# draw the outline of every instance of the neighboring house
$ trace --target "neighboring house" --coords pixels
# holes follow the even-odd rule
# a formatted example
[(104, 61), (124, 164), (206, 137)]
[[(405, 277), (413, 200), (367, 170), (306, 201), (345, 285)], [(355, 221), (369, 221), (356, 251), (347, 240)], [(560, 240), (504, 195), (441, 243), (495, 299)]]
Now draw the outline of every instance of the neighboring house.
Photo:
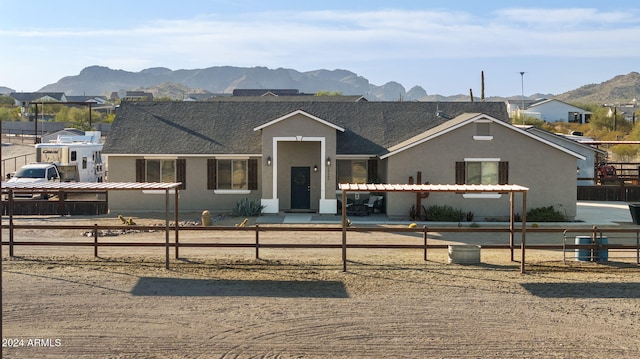
[(532, 104), (527, 108), (525, 110), (525, 116), (534, 117), (551, 123), (555, 122), (584, 123), (588, 123), (592, 113), (583, 109), (555, 99), (547, 99)]
[(96, 104), (97, 105), (103, 105), (108, 103), (106, 96), (67, 96), (67, 101), (70, 102), (76, 102), (80, 103), (80, 102)]
[(354, 95), (336, 95), (318, 96), (312, 95), (307, 97), (297, 96), (287, 96), (283, 95), (275, 96), (271, 95), (259, 96), (234, 96), (227, 97), (212, 97), (206, 100), (214, 102), (219, 101), (228, 102), (232, 101), (243, 102), (253, 101), (251, 102), (299, 102), (303, 101), (320, 102), (364, 102), (368, 101), (364, 96)]
[[(183, 101), (205, 101), (217, 96), (221, 96), (222, 95), (211, 93), (192, 93), (187, 95), (187, 96), (183, 98)], [(225, 95), (225, 97), (229, 97), (231, 95)]]
[[(247, 198), (262, 202), (265, 214), (287, 211), (309, 211), (331, 215), (337, 212), (339, 191), (336, 183), (405, 183), (420, 170), (423, 180), (433, 184), (476, 183), (509, 183), (529, 187), (528, 208), (554, 206), (573, 218), (576, 211), (576, 161), (585, 157), (509, 124), (505, 104), (501, 102), (333, 102), (308, 100), (279, 102), (248, 100), (244, 101), (129, 103), (122, 103), (102, 151), (108, 158), (109, 182), (181, 182), (180, 211), (230, 211), (240, 199)], [(475, 215), (476, 220), (509, 217), (509, 195), (478, 194), (472, 195), (433, 193), (423, 205), (447, 204)], [(150, 211), (164, 207), (165, 196), (154, 193), (128, 193), (110, 193), (109, 202), (111, 212)], [(416, 194), (386, 193), (385, 212), (391, 218), (408, 219), (410, 206), (415, 203)]]
[[(607, 151), (588, 145), (578, 142), (579, 136), (555, 134), (533, 126), (517, 126), (528, 132), (568, 149), (585, 157), (585, 160), (578, 160), (576, 170), (578, 179), (577, 184), (579, 186), (584, 186), (595, 185), (595, 166), (598, 158), (606, 158), (607, 154)], [(592, 180), (586, 180), (586, 178), (590, 178)]]
[[(28, 136), (33, 136), (36, 130), (34, 122), (14, 121), (2, 121), (2, 133), (5, 135)], [(48, 141), (49, 137), (44, 138), (47, 135), (58, 131), (62, 131), (66, 128), (73, 125), (72, 123), (54, 122), (50, 121), (44, 122), (38, 121), (37, 129), (38, 135), (42, 137), (43, 142)], [(93, 123), (93, 129), (101, 132), (104, 137), (110, 133), (111, 123)]]
[(638, 117), (638, 113), (640, 113), (640, 109), (635, 102), (630, 104), (612, 105), (608, 104), (602, 105), (608, 108), (607, 117), (613, 117), (615, 113), (615, 115), (624, 117), (624, 119), (634, 124), (636, 123)]
[(126, 91), (124, 96), (121, 100), (130, 101), (153, 101), (154, 97), (152, 93), (141, 91)]
[(41, 137), (41, 143), (46, 143), (55, 142), (60, 137), (67, 137), (84, 136), (86, 132), (75, 128), (65, 128), (62, 130), (50, 133)]
[(13, 92), (8, 95), (13, 98), (15, 103), (15, 106), (19, 106), (24, 108), (30, 106), (29, 102), (66, 102), (68, 101), (65, 93), (61, 92)]
[(505, 101), (507, 107), (507, 111), (510, 117), (514, 118), (519, 116), (522, 111), (526, 111), (528, 107), (535, 103), (546, 100), (547, 99), (533, 99), (535, 100), (527, 99), (510, 99)]
[(302, 93), (297, 89), (233, 89), (233, 96), (251, 96), (255, 97), (266, 96), (312, 96), (314, 94)]

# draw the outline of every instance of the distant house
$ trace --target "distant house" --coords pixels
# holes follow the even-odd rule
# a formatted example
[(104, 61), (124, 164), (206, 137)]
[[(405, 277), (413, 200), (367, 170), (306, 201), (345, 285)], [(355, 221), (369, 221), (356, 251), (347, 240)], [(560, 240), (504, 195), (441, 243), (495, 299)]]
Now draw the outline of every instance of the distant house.
[(521, 113), (534, 103), (542, 101), (547, 99), (533, 99), (535, 100), (527, 99), (510, 99), (505, 101), (507, 107), (507, 111), (512, 118), (519, 117)]
[[(120, 106), (103, 150), (108, 159), (109, 181), (118, 182), (178, 181), (182, 183), (180, 209), (195, 211), (230, 211), (240, 199), (247, 198), (258, 201), (263, 205), (265, 214), (289, 211), (309, 211), (327, 215), (337, 213), (339, 194), (338, 183), (406, 183), (420, 171), (423, 180), (435, 184), (516, 184), (529, 187), (528, 208), (552, 206), (562, 210), (570, 219), (576, 215), (576, 165), (584, 156), (511, 125), (503, 102), (358, 102), (316, 101), (314, 96), (307, 100), (290, 101), (138, 102), (126, 102)], [(460, 194), (432, 193), (423, 205), (446, 204), (467, 212), (473, 212), (477, 220), (509, 217), (509, 196), (498, 194)], [(150, 211), (163, 206), (164, 197), (151, 193), (112, 193), (109, 198), (111, 211)], [(408, 219), (411, 206), (415, 204), (415, 194), (385, 193), (384, 211), (389, 218)], [(357, 204), (367, 200), (369, 194), (349, 193), (349, 201)]]
[(99, 105), (103, 105), (107, 103), (107, 99), (106, 96), (86, 96), (82, 95), (84, 96), (67, 96), (67, 100), (70, 102), (77, 102), (90, 103)]
[[(184, 101), (205, 101), (217, 96), (221, 96), (216, 94), (210, 93), (191, 93), (186, 96), (183, 100)], [(231, 95), (226, 95), (227, 97)]]
[(48, 143), (56, 141), (60, 137), (67, 137), (84, 136), (86, 132), (75, 128), (64, 128), (64, 129), (44, 135), (41, 139), (41, 143)]
[(619, 116), (623, 116), (625, 120), (635, 124), (638, 118), (638, 114), (640, 113), (640, 106), (639, 108), (636, 102), (628, 104), (623, 104), (617, 105), (607, 104), (603, 105), (609, 108), (607, 114), (609, 117), (613, 117), (614, 113)]
[(263, 96), (313, 96), (313, 94), (302, 93), (297, 89), (233, 89), (233, 96), (252, 96), (256, 97)]
[(591, 114), (591, 112), (556, 99), (546, 99), (532, 104), (525, 109), (525, 116), (534, 117), (545, 121), (546, 122), (562, 122), (577, 123), (581, 124), (589, 122)]
[(152, 93), (141, 91), (126, 91), (125, 95), (122, 99), (122, 100), (129, 101), (153, 101), (154, 97)]
[(13, 98), (15, 102), (15, 106), (25, 107), (29, 107), (31, 102), (66, 102), (68, 101), (67, 97), (64, 92), (13, 92), (8, 95)]

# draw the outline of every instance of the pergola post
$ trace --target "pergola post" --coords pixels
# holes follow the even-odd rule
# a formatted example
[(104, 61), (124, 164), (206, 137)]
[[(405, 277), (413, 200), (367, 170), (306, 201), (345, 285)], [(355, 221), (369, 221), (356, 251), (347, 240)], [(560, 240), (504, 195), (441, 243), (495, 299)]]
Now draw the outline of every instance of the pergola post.
[(341, 208), (342, 214), (342, 254), (343, 268), (343, 272), (347, 272), (346, 253), (346, 230), (347, 226), (346, 209), (346, 189), (342, 189), (342, 201), (341, 205), (342, 209)]
[(510, 222), (509, 226), (510, 232), (509, 244), (511, 256), (511, 262), (515, 261), (514, 260), (514, 239), (515, 227), (514, 223), (515, 211), (515, 196), (514, 192), (510, 192)]
[(169, 189), (166, 189), (165, 192), (165, 268), (169, 270), (169, 214)]
[(525, 273), (525, 258), (526, 236), (526, 193), (524, 190), (522, 193), (523, 200), (522, 198), (522, 228), (521, 237), (522, 235), (521, 244), (521, 273)]
[(179, 257), (179, 203), (179, 197), (178, 188), (174, 188), (174, 201), (175, 223), (175, 258), (178, 259)]

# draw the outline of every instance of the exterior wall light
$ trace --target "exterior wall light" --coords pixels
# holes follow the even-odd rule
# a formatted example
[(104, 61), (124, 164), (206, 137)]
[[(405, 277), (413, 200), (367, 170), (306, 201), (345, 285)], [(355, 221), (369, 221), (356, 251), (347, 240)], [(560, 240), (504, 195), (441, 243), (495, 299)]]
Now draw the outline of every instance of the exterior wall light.
[(327, 166), (331, 166), (331, 158), (329, 157), (327, 157), (327, 161), (326, 162)]
[(315, 172), (319, 171), (318, 170), (318, 166), (316, 165), (314, 165), (313, 170)]
[(266, 162), (267, 166), (271, 166), (272, 162), (272, 160), (270, 156), (268, 156)]

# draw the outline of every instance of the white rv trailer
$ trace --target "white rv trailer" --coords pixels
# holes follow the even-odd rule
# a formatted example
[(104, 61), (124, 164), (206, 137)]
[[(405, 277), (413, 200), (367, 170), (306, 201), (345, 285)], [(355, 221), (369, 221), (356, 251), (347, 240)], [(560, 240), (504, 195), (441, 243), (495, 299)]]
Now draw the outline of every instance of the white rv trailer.
[(40, 163), (52, 163), (57, 166), (61, 177), (61, 181), (66, 182), (103, 182), (104, 178), (104, 172), (102, 158), (102, 150), (101, 135), (100, 131), (86, 131), (84, 136), (60, 136), (54, 141), (47, 143), (36, 144), (36, 161)]

